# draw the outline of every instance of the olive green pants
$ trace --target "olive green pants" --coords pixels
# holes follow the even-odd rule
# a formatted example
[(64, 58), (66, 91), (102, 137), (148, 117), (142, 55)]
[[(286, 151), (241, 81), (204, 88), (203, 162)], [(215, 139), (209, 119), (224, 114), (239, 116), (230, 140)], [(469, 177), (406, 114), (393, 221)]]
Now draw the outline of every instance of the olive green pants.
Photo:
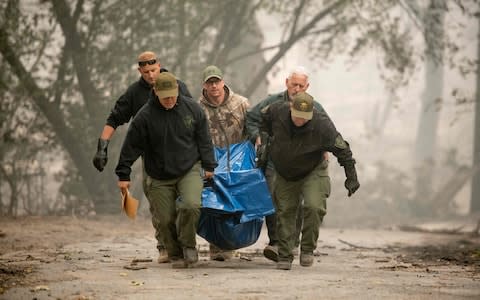
[(277, 173), (275, 174), (274, 191), (275, 195), (274, 200), (276, 204), (277, 226), (279, 253), (279, 260), (284, 261), (293, 261), (292, 251), (297, 237), (296, 231), (297, 217), (297, 212), (303, 196), (303, 224), (301, 242), (301, 253), (312, 253), (316, 249), (320, 226), (326, 213), (326, 201), (330, 193), (330, 179), (328, 175), (328, 162), (324, 161), (317, 166), (314, 170), (303, 179), (296, 181), (288, 181)]
[(188, 247), (196, 247), (196, 235), (198, 222), (200, 214), (201, 200), (201, 195), (203, 187), (203, 183), (200, 172), (200, 163), (196, 163), (188, 173), (179, 178), (167, 180), (160, 180), (154, 179), (148, 176), (145, 181), (145, 193), (150, 203), (150, 209), (152, 216), (152, 223), (156, 232), (156, 238), (161, 240), (171, 258), (175, 257), (180, 258), (183, 256), (183, 248)]
[[(269, 238), (269, 245), (274, 246), (278, 246), (278, 236), (276, 226), (276, 213), (264, 217), (267, 229), (267, 233)], [(267, 182), (268, 186), (274, 205), (275, 205), (274, 196), (275, 196), (274, 191), (274, 187), (275, 173), (274, 168), (267, 167), (264, 174)], [(300, 237), (303, 219), (303, 205), (299, 205), (297, 213), (296, 232), (295, 247), (298, 247), (300, 243)]]
[[(153, 216), (153, 211), (152, 206), (148, 198), (147, 196), (147, 198), (149, 202), (149, 210), (151, 214), (152, 218), (152, 225), (154, 226), (155, 232), (155, 237), (157, 241), (157, 249), (160, 251), (166, 247), (163, 245), (163, 241), (161, 238), (159, 231), (156, 229)], [(147, 189), (149, 185), (147, 185), (147, 182), (151, 182), (151, 177), (149, 180), (149, 178), (145, 171), (143, 156), (142, 158), (142, 173), (143, 177), (142, 182), (143, 190), (146, 197), (147, 193)]]

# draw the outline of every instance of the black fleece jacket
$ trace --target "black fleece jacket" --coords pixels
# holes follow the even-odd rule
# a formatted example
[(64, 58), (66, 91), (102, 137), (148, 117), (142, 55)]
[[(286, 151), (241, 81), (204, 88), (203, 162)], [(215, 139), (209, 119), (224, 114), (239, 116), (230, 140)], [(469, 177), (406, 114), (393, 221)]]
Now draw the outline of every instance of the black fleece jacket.
[(301, 127), (296, 127), (291, 120), (289, 102), (278, 102), (269, 106), (267, 110), (262, 113), (262, 124), (261, 131), (267, 132), (271, 139), (270, 155), (276, 170), (281, 176), (290, 181), (297, 181), (309, 175), (311, 171), (323, 161), (325, 151), (332, 152), (337, 158), (339, 164), (345, 168), (353, 166), (355, 163), (348, 142), (344, 141), (342, 137), (327, 114), (314, 108), (313, 118)]
[(209, 132), (207, 120), (201, 107), (192, 99), (182, 95), (178, 96), (176, 105), (171, 109), (165, 109), (152, 91), (147, 104), (140, 110), (132, 121), (123, 144), (118, 164), (115, 171), (120, 180), (130, 181), (131, 166), (139, 156), (143, 155), (146, 173), (153, 178), (161, 180), (177, 178), (187, 173), (197, 161), (201, 161), (202, 168), (212, 172), (217, 165), (215, 160), (212, 141)]

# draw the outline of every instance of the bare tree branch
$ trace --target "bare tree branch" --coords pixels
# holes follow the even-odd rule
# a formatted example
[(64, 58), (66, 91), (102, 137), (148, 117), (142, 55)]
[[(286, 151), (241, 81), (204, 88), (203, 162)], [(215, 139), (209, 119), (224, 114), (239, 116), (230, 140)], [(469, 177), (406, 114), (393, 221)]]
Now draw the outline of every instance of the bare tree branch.
[[(93, 83), (90, 79), (90, 75), (87, 69), (87, 54), (85, 49), (82, 44), (80, 34), (77, 32), (73, 17), (70, 14), (70, 10), (67, 4), (64, 0), (51, 0), (53, 7), (53, 11), (63, 31), (67, 43), (72, 46), (71, 57), (74, 65), (81, 91), (82, 91), (86, 109), (88, 113), (85, 117), (89, 119), (96, 114), (97, 109), (94, 103), (100, 98), (100, 94)], [(81, 9), (77, 7), (77, 11)]]
[(243, 93), (247, 98), (252, 94), (270, 70), (285, 54), (296, 42), (302, 38), (321, 20), (329, 14), (334, 10), (338, 9), (342, 6), (346, 4), (349, 0), (338, 0), (327, 7), (321, 11), (315, 16), (296, 33), (290, 36), (285, 43), (281, 46), (277, 52), (260, 70), (247, 87)]
[(399, 0), (400, 7), (402, 7), (410, 18), (415, 26), (422, 32), (423, 32), (423, 15), (424, 13), (419, 6), (417, 1), (411, 0)]
[[(286, 42), (282, 42), (275, 45), (265, 47), (255, 50), (244, 53), (243, 53), (232, 58), (225, 62), (225, 65), (228, 65), (234, 62), (254, 55), (271, 50), (277, 49), (283, 47), (284, 43)], [(328, 32), (333, 29), (337, 25), (332, 25), (318, 30), (312, 31), (306, 34), (305, 37), (313, 35), (317, 35)]]
[(300, 16), (302, 16), (302, 11), (304, 7), (307, 0), (302, 0), (299, 5), (295, 10), (294, 15), (295, 17), (291, 27), (290, 34), (288, 35), (292, 36), (295, 34)]
[(177, 69), (180, 65), (182, 61), (186, 59), (186, 55), (190, 50), (192, 46), (196, 44), (197, 41), (203, 37), (202, 33), (203, 33), (205, 29), (212, 25), (217, 20), (213, 16), (220, 14), (225, 9), (223, 5), (218, 5), (217, 9), (213, 11), (211, 15), (207, 17), (205, 22), (196, 27), (198, 29), (187, 37), (191, 43), (186, 43), (182, 53), (185, 55), (178, 55), (176, 61), (171, 65), (170, 69), (175, 73)]

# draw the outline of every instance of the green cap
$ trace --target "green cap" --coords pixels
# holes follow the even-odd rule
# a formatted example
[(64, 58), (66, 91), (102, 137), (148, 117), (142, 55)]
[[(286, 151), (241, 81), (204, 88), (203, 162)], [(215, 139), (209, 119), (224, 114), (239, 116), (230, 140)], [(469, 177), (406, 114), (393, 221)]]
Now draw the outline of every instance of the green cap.
[(178, 95), (178, 84), (176, 78), (172, 73), (168, 72), (161, 72), (158, 76), (155, 82), (154, 87), (156, 93), (159, 98), (161, 99), (169, 97), (177, 97)]
[(298, 118), (302, 118), (307, 120), (311, 120), (313, 116), (313, 101), (314, 101), (312, 96), (305, 92), (302, 92), (298, 93), (293, 97), (291, 111), (291, 115)]
[(203, 82), (205, 82), (211, 78), (215, 77), (221, 80), (223, 79), (223, 74), (221, 70), (217, 67), (213, 65), (209, 65), (211, 66), (206, 67), (203, 72)]

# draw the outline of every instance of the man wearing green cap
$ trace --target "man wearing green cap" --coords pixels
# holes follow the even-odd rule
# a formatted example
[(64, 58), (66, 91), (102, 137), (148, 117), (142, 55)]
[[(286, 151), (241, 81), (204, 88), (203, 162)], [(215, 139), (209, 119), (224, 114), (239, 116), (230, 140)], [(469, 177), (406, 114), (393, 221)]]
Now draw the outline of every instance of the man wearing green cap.
[(145, 181), (145, 193), (150, 203), (150, 210), (152, 214), (152, 223), (166, 248), (169, 260), (174, 262), (173, 267), (185, 267), (195, 263), (199, 260), (196, 248), (196, 236), (201, 204), (201, 195), (203, 187), (202, 168), (204, 172), (204, 179), (212, 178), (214, 169), (217, 165), (205, 115), (199, 104), (192, 99), (178, 94), (178, 84), (174, 75), (167, 71), (158, 75), (154, 85), (154, 93), (132, 121), (122, 147), (118, 164), (115, 171), (119, 179), (118, 184), (121, 190), (128, 188), (130, 181), (131, 166), (139, 156), (143, 155), (146, 176)]
[(301, 194), (303, 197), (304, 207), (300, 262), (301, 266), (307, 267), (313, 264), (313, 252), (316, 248), (320, 226), (326, 213), (326, 201), (330, 193), (330, 180), (323, 180), (327, 175), (324, 157), (326, 151), (331, 152), (336, 156), (340, 165), (344, 167), (346, 177), (345, 186), (350, 197), (359, 187), (355, 165), (349, 145), (342, 137), (326, 113), (315, 108), (313, 97), (302, 91), (293, 97), (291, 102), (277, 102), (267, 107), (262, 113), (262, 123), (261, 130), (267, 133), (272, 139), (270, 153), (275, 169), (274, 191), (276, 208), (278, 239), (278, 269), (290, 270), (293, 258), (292, 252), (296, 231), (296, 221), (298, 208), (301, 203)]
[[(210, 133), (214, 146), (223, 147), (245, 141), (247, 138), (245, 128), (246, 113), (249, 106), (249, 102), (247, 98), (233, 92), (225, 83), (223, 77), (223, 73), (217, 66), (211, 65), (205, 68), (203, 72), (203, 87), (201, 96), (199, 102), (205, 112), (208, 121)], [(210, 243), (210, 258), (219, 261), (223, 261), (231, 258), (233, 252), (222, 250)]]

